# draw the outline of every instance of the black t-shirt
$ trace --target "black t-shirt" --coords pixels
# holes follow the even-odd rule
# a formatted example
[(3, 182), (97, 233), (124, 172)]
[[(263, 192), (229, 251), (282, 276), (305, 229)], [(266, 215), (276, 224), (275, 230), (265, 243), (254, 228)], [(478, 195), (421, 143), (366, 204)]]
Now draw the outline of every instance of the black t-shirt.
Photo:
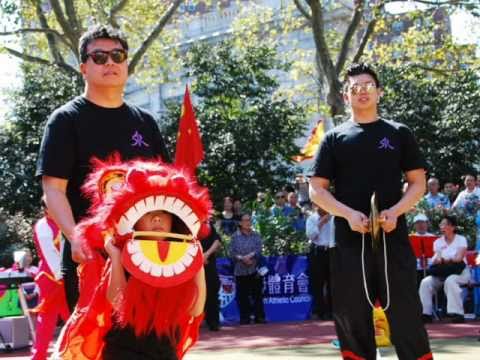
[[(211, 229), (210, 233), (206, 238), (202, 239), (200, 243), (201, 243), (202, 249), (204, 253), (209, 250), (216, 240), (222, 242), (220, 235), (217, 232), (212, 222), (211, 224)], [(212, 253), (209, 257), (209, 259), (208, 263), (205, 267), (207, 271), (210, 270), (216, 271), (216, 253)]]
[[(425, 168), (425, 162), (414, 136), (408, 127), (400, 123), (381, 119), (375, 122), (366, 124), (359, 124), (352, 121), (348, 121), (334, 128), (325, 135), (315, 159), (314, 170), (314, 176), (328, 179), (333, 183), (337, 200), (356, 210), (360, 211), (368, 216), (370, 212), (370, 197), (376, 191), (380, 211), (389, 208), (398, 202), (402, 196), (402, 174), (411, 170)], [(335, 222), (337, 226), (349, 226), (344, 219)]]
[(89, 101), (84, 96), (79, 96), (53, 112), (46, 125), (38, 159), (36, 176), (46, 175), (68, 180), (67, 195), (74, 217), (77, 222), (84, 216), (90, 204), (88, 200), (81, 195), (80, 189), (90, 171), (90, 161), (93, 156), (104, 160), (114, 152), (118, 152), (124, 161), (135, 158), (160, 158), (165, 161), (170, 160), (165, 144), (153, 116), (148, 112), (137, 107), (125, 103), (117, 108), (107, 108), (101, 107)]

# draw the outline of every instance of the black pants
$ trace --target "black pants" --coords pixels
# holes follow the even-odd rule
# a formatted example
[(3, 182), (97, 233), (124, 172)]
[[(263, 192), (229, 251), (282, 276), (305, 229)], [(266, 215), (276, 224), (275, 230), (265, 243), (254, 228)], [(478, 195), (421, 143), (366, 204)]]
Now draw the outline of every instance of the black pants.
[(219, 324), (219, 295), (220, 283), (219, 279), (218, 274), (215, 267), (208, 266), (209, 264), (205, 268), (206, 284), (207, 296), (206, 294), (205, 313), (205, 319), (209, 327), (217, 327)]
[(63, 275), (66, 298), (69, 309), (71, 313), (72, 313), (77, 303), (79, 295), (79, 283), (78, 279), (77, 268), (78, 264), (73, 261), (71, 251), (70, 242), (64, 238), (64, 247), (62, 257), (62, 271)]
[(330, 272), (329, 250), (328, 247), (322, 247), (312, 244), (308, 256), (308, 261), (310, 294), (312, 295), (312, 314), (315, 314), (320, 317), (331, 316)]
[(256, 274), (241, 276), (236, 276), (237, 300), (239, 308), (241, 321), (248, 322), (252, 313), (252, 309), (256, 320), (264, 320), (265, 318), (263, 299), (263, 283), (262, 278)]
[[(376, 349), (372, 310), (366, 299), (362, 274), (361, 245), (361, 235), (338, 226), (336, 230), (337, 247), (330, 251), (333, 310), (336, 329), (342, 352), (343, 359), (355, 359), (376, 360)], [(390, 288), (390, 306), (386, 313), (391, 331), (391, 340), (395, 347), (398, 359), (403, 360), (413, 360), (417, 359), (428, 360), (432, 359), (427, 335), (421, 316), (421, 307), (416, 284), (416, 261), (409, 244), (406, 230), (396, 230), (386, 237), (387, 249), (388, 277)], [(383, 246), (374, 254), (372, 250), (370, 237), (366, 235), (365, 240), (365, 262), (367, 282), (371, 300), (379, 299), (384, 308), (386, 302), (386, 285), (384, 271)], [(340, 244), (338, 240), (342, 237)]]

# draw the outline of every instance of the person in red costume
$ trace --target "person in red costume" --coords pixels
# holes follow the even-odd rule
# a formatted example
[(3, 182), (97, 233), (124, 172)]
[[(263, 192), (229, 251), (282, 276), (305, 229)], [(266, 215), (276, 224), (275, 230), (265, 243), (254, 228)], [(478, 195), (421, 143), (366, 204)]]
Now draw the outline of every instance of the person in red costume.
[(61, 270), (61, 255), (63, 248), (63, 240), (58, 226), (49, 215), (44, 199), (42, 198), (41, 204), (44, 210), (44, 217), (37, 221), (33, 228), (34, 234), (34, 242), (40, 262), (39, 271), (35, 278), (35, 282), (39, 290), (39, 305), (31, 311), (37, 314), (36, 334), (36, 338), (32, 348), (32, 360), (43, 360), (47, 358), (48, 347), (53, 337), (56, 324), (59, 316), (65, 323), (70, 315), (65, 296), (64, 287)]
[(159, 161), (136, 161), (122, 162), (117, 155), (104, 162), (97, 160), (93, 162), (93, 171), (82, 189), (93, 203), (89, 211), (90, 216), (76, 226), (75, 236), (93, 260), (79, 266), (80, 296), (77, 308), (62, 331), (54, 358), (82, 360), (108, 359), (182, 359), (187, 350), (197, 341), (205, 299), (205, 281), (203, 267), (203, 255), (199, 240), (205, 237), (209, 230), (208, 221), (212, 208), (207, 189), (198, 184), (192, 172), (179, 165), (164, 164)]

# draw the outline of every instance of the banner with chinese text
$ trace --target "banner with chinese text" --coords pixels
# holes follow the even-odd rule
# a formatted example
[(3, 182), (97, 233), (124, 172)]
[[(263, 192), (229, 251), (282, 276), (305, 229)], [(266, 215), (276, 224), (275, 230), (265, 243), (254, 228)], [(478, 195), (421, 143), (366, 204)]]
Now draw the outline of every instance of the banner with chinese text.
[[(292, 321), (298, 321), (308, 319), (310, 315), (311, 303), (311, 297), (309, 293), (309, 279), (307, 271), (307, 260), (306, 256), (288, 255), (290, 256), (275, 256), (263, 258), (262, 264), (268, 267), (268, 272), (263, 278), (264, 307), (267, 321), (271, 322)], [(221, 318), (224, 323), (237, 323), (239, 320), (239, 313), (237, 304), (235, 298), (236, 293), (235, 282), (235, 278), (233, 274), (233, 262), (227, 258), (217, 258), (217, 267), (221, 284), (219, 293), (221, 313)]]

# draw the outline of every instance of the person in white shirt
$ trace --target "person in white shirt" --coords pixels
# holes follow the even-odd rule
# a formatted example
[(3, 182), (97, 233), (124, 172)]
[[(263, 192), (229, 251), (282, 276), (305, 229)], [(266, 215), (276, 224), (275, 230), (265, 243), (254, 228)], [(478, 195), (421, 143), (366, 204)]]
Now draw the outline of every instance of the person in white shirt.
[(465, 189), (460, 192), (452, 206), (452, 208), (460, 208), (468, 210), (467, 206), (469, 202), (480, 201), (480, 188), (476, 187), (476, 179), (474, 175), (468, 174), (464, 178)]
[(323, 320), (329, 320), (332, 318), (330, 292), (329, 249), (334, 246), (333, 217), (315, 204), (312, 214), (308, 218), (306, 222), (306, 234), (310, 244), (310, 248), (308, 256), (309, 264), (309, 276), (310, 292), (312, 296), (312, 318), (317, 318)]
[[(467, 265), (460, 275), (453, 274), (448, 276), (445, 280), (439, 277), (430, 275), (423, 279), (420, 285), (419, 293), (423, 308), (423, 317), (425, 322), (431, 322), (433, 313), (432, 300), (433, 294), (443, 285), (447, 300), (447, 312), (452, 318), (452, 322), (464, 322), (464, 314), (461, 285), (467, 284), (470, 279), (470, 271)], [(456, 233), (456, 219), (451, 216), (445, 216), (440, 223), (440, 229), (443, 235), (434, 242), (434, 250), (435, 254), (432, 260), (432, 264), (445, 264), (466, 262), (465, 256), (467, 249), (467, 241), (465, 237)]]

